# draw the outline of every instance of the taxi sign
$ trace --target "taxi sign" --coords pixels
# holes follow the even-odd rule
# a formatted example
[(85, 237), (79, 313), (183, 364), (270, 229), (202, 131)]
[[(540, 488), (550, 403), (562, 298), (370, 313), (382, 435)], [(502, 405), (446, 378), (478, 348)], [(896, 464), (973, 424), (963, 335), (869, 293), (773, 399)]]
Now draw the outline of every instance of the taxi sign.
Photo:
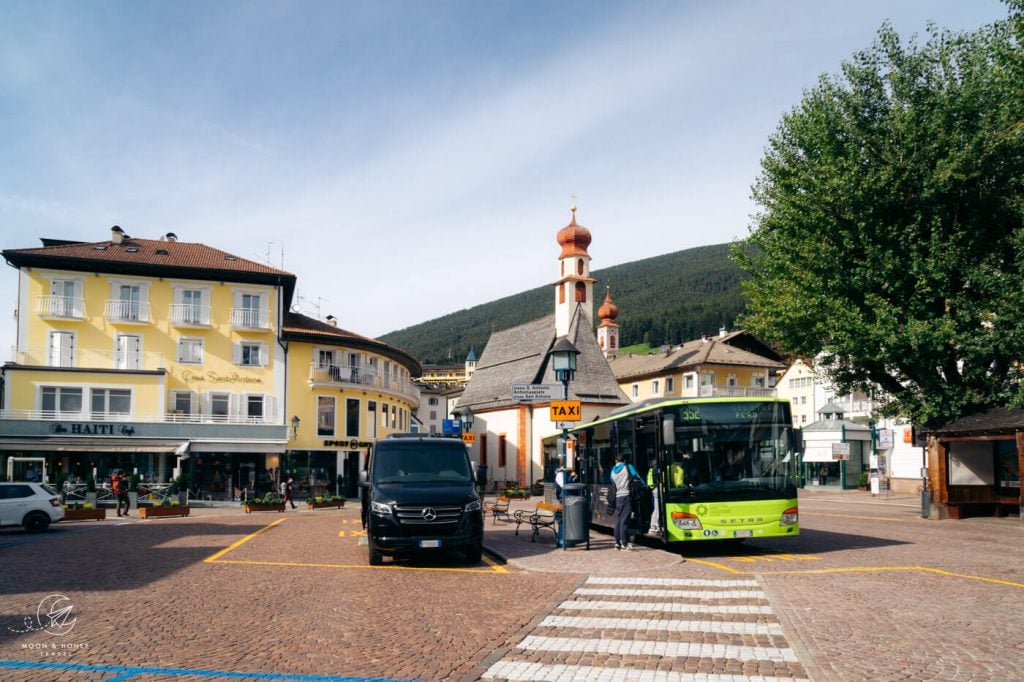
[(464, 443), (469, 444), (474, 444), (476, 440), (476, 433), (462, 433), (462, 439)]
[(573, 422), (582, 421), (581, 408), (581, 401), (553, 401), (550, 406), (550, 417), (552, 422), (564, 421)]

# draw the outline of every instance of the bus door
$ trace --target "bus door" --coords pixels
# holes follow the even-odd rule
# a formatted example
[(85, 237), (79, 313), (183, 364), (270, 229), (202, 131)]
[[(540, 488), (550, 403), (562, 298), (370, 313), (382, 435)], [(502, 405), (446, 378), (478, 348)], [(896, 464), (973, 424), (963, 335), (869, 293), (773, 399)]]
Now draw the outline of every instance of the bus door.
[(664, 466), (661, 442), (661, 412), (656, 412), (635, 418), (635, 435), (636, 445), (633, 462), (634, 466), (645, 483), (652, 484), (652, 499), (642, 507), (639, 521), (641, 534), (654, 527), (661, 531), (658, 535), (663, 536), (664, 514), (663, 476)]

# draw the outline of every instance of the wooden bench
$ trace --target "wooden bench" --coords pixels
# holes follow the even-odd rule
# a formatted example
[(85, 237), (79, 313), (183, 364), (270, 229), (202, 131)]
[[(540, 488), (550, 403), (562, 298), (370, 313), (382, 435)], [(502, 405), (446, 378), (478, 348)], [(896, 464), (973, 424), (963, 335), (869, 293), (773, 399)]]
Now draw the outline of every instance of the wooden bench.
[(492, 523), (496, 523), (499, 517), (500, 516), (504, 516), (505, 520), (511, 522), (512, 520), (509, 514), (510, 498), (506, 496), (499, 496), (489, 507), (488, 511), (492, 514)]
[(535, 542), (541, 529), (546, 528), (557, 534), (555, 527), (556, 513), (562, 512), (562, 505), (555, 503), (538, 502), (534, 510), (519, 510), (514, 513), (516, 526), (515, 534), (518, 535), (519, 526), (524, 523), (529, 523), (532, 529), (531, 542)]

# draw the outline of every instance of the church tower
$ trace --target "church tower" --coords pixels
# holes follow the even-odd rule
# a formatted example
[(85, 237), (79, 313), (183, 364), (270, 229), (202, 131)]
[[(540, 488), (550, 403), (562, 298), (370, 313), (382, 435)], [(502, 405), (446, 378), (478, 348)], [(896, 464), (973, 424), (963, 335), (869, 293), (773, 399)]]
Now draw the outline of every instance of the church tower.
[(555, 289), (555, 311), (556, 337), (568, 335), (571, 322), (578, 306), (588, 325), (593, 325), (593, 284), (595, 280), (590, 277), (589, 265), (591, 260), (587, 250), (592, 240), (591, 233), (584, 227), (577, 224), (575, 216), (576, 206), (571, 206), (572, 216), (571, 223), (559, 231), (556, 238), (562, 250), (559, 257), (560, 265), (560, 279), (554, 283)]
[(606, 289), (606, 296), (603, 303), (598, 310), (598, 314), (600, 321), (597, 331), (598, 344), (607, 360), (617, 358), (619, 347), (619, 326), (615, 321), (618, 315), (618, 309), (610, 297), (610, 284)]

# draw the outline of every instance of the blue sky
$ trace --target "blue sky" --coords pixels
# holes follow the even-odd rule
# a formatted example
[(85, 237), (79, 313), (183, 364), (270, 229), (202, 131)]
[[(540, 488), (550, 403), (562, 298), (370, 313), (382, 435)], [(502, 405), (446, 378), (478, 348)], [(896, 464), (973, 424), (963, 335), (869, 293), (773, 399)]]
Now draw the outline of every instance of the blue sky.
[[(557, 273), (555, 233), (568, 222), (574, 195), (580, 223), (591, 229), (593, 269), (745, 236), (753, 209), (749, 195), (768, 136), (822, 73), (837, 73), (842, 60), (868, 45), (886, 18), (905, 36), (924, 33), (928, 20), (951, 29), (973, 29), (1008, 14), (995, 0), (922, 1), (546, 2), (533, 1), (49, 2), (5, 0), (0, 12), (0, 248), (36, 247), (41, 236), (99, 242), (116, 223), (134, 237), (155, 238), (171, 230), (183, 241), (200, 241), (296, 273), (300, 311), (315, 316), (335, 315), (343, 328), (371, 337), (551, 282)], [(0, 312), (7, 321), (16, 304), (17, 271), (7, 266), (0, 274)], [(13, 324), (0, 324), (0, 349), (14, 344)]]

